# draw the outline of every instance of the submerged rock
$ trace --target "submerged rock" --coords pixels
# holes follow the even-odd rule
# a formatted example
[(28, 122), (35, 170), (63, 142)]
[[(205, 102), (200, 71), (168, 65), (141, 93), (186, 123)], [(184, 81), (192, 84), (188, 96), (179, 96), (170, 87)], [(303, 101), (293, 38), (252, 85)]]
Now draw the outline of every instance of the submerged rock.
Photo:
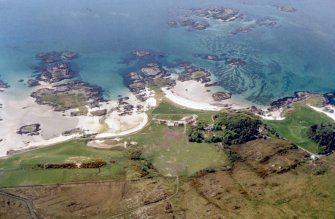
[(78, 57), (79, 56), (78, 53), (67, 51), (59, 51), (61, 52), (55, 51), (51, 51), (53, 52), (46, 52), (38, 53), (35, 57), (43, 63), (46, 64), (56, 63), (61, 61), (73, 59)]
[(243, 27), (239, 27), (232, 31), (230, 33), (234, 35), (241, 33), (246, 33), (250, 32), (254, 29), (255, 29), (256, 26), (254, 25), (250, 25)]
[(297, 11), (297, 9), (291, 6), (287, 5), (279, 5), (275, 6), (279, 11), (288, 12), (288, 13), (292, 13)]
[(134, 51), (133, 54), (134, 55), (138, 58), (141, 58), (146, 57), (151, 55), (151, 53), (147, 51), (141, 50), (137, 50), (139, 51)]
[(260, 26), (264, 26), (271, 27), (275, 26), (277, 24), (278, 20), (277, 18), (270, 17), (266, 16), (268, 17), (264, 17), (257, 19), (256, 23)]
[(33, 79), (29, 79), (27, 82), (28, 87), (34, 87), (40, 85), (39, 81)]
[(0, 91), (2, 91), (10, 87), (10, 85), (9, 84), (4, 82), (5, 81), (0, 80)]
[(222, 61), (223, 59), (221, 55), (220, 56), (215, 54), (194, 54), (193, 56), (197, 58), (199, 58), (210, 61)]
[(245, 61), (239, 58), (228, 58), (225, 60), (225, 64), (227, 65), (240, 66), (242, 66), (246, 64), (246, 63)]
[(197, 21), (193, 23), (190, 27), (194, 30), (204, 30), (208, 28), (210, 26), (208, 22), (204, 21)]
[(65, 59), (73, 59), (78, 57), (78, 53), (72, 52), (62, 52), (61, 55), (62, 58)]
[(168, 24), (169, 27), (173, 27), (174, 28), (178, 27), (178, 22), (176, 21), (169, 21)]

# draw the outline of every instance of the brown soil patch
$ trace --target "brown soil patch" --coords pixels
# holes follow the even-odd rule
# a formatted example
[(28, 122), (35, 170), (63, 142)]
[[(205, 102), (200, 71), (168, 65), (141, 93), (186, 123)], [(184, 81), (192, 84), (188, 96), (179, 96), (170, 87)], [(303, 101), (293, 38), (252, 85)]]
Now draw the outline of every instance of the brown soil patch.
[[(157, 205), (147, 209), (141, 209), (136, 213), (151, 212), (150, 214), (166, 214), (160, 209), (165, 208), (168, 202), (163, 201), (175, 191), (172, 182), (171, 184), (159, 179), (142, 179), (135, 181), (125, 181), (123, 180), (111, 182), (95, 183), (73, 184), (63, 185), (41, 186), (13, 188), (6, 189), (8, 192), (29, 198), (33, 203), (40, 218), (106, 218), (130, 209), (136, 207), (154, 203), (158, 203)], [(21, 212), (22, 205), (15, 204), (7, 206), (0, 205), (0, 212), (8, 218), (19, 218), (14, 216), (19, 211), (21, 215), (25, 215)], [(158, 211), (155, 210), (157, 207)]]

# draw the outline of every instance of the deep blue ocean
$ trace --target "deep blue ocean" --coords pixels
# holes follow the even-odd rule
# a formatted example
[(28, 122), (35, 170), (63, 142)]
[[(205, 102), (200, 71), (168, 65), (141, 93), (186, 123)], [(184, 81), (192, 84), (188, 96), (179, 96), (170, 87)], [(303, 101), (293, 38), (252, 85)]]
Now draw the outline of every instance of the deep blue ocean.
[[(11, 84), (10, 92), (17, 95), (25, 94), (30, 90), (18, 80), (30, 78), (38, 62), (34, 56), (40, 52), (71, 50), (79, 53), (80, 57), (74, 61), (80, 73), (80, 78), (85, 81), (100, 86), (104, 89), (106, 97), (114, 99), (120, 94), (126, 94), (128, 90), (124, 83), (123, 76), (132, 66), (123, 62), (135, 50), (150, 50), (164, 55), (156, 61), (163, 65), (170, 66), (179, 61), (187, 61), (211, 71), (218, 79), (222, 87), (236, 94), (239, 98), (262, 104), (267, 104), (276, 99), (293, 94), (294, 91), (304, 90), (320, 92), (335, 91), (335, 7), (335, 2), (331, 0), (296, 0), (292, 1), (276, 0), (229, 0), (224, 1), (212, 0), (96, 0), (0, 0), (0, 79)], [(236, 8), (251, 21), (255, 19), (265, 17), (276, 19), (276, 25), (272, 27), (258, 27), (249, 32), (235, 35), (230, 34), (232, 29), (247, 25), (246, 21), (211, 23), (211, 27), (202, 31), (190, 31), (185, 28), (172, 28), (167, 25), (167, 21), (174, 20), (188, 8), (220, 6)], [(238, 69), (231, 69), (223, 63), (212, 62), (195, 57), (194, 54), (229, 54), (235, 58), (243, 58), (247, 64)], [(279, 4), (294, 6), (297, 10), (294, 14), (280, 11), (274, 6)]]

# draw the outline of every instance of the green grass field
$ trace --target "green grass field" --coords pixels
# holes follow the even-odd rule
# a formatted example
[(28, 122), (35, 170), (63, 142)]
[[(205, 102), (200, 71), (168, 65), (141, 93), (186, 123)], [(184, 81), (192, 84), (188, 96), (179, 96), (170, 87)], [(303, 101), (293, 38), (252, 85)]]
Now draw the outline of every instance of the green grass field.
[(199, 111), (197, 111), (184, 108), (178, 107), (166, 101), (162, 101), (152, 112), (154, 114), (193, 114), (197, 112)]
[[(87, 147), (84, 141), (73, 141), (64, 143), (19, 154), (6, 159), (0, 160), (0, 186), (14, 186), (21, 185), (67, 183), (65, 182), (104, 180), (122, 176), (124, 173), (125, 160), (123, 151), (109, 150), (101, 150)], [(59, 163), (70, 162), (67, 160), (77, 160), (79, 159), (102, 159), (108, 163), (103, 169), (102, 167), (100, 173), (98, 169), (33, 169), (34, 165), (42, 163)], [(115, 163), (111, 164), (111, 160), (116, 161)]]
[(296, 109), (288, 114), (286, 119), (281, 121), (265, 121), (269, 126), (273, 128), (282, 136), (288, 140), (312, 152), (317, 153), (319, 147), (316, 143), (309, 139), (307, 135), (307, 131), (311, 125), (315, 124), (319, 124), (323, 122), (333, 123), (333, 121), (325, 115), (321, 113), (317, 112), (309, 107), (304, 105), (296, 105)]
[(178, 120), (186, 116), (195, 114), (198, 115), (198, 118), (207, 122), (210, 123), (212, 122), (212, 118), (213, 112), (207, 111), (200, 111), (183, 108), (167, 101), (163, 101), (152, 111), (152, 115), (156, 118), (163, 119)]
[(174, 175), (189, 176), (200, 170), (213, 167), (214, 168), (227, 163), (227, 158), (224, 152), (217, 150), (213, 144), (202, 143), (202, 144), (188, 142), (187, 136), (185, 135), (183, 127), (176, 127), (170, 128), (163, 125), (153, 124), (134, 136), (129, 137), (129, 140), (135, 141), (143, 146), (143, 152), (146, 158), (152, 162), (158, 171), (164, 175)]

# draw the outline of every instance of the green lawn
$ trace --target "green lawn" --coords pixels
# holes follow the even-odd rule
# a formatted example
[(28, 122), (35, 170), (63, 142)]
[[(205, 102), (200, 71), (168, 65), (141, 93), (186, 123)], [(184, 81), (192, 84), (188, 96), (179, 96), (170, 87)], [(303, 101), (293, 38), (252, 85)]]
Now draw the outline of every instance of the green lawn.
[(179, 106), (174, 105), (174, 104), (167, 101), (163, 101), (152, 111), (152, 115), (156, 118), (163, 119), (178, 120), (186, 116), (196, 114), (200, 120), (203, 120), (209, 123), (212, 123), (212, 118), (213, 112), (207, 111), (199, 111), (190, 109), (182, 108)]
[(162, 101), (152, 112), (154, 114), (193, 114), (200, 111), (197, 111), (189, 109), (178, 107), (166, 101)]
[(184, 176), (189, 176), (200, 170), (213, 167), (214, 168), (224, 164), (227, 162), (227, 156), (221, 150), (217, 150), (213, 144), (202, 143), (202, 144), (188, 142), (187, 137), (184, 132), (184, 127), (176, 127), (170, 128), (163, 125), (153, 124), (134, 136), (129, 137), (129, 140), (137, 141), (139, 144), (143, 146), (143, 150), (144, 156), (152, 162), (157, 170), (164, 175), (174, 175), (176, 174)]
[(309, 139), (307, 135), (307, 131), (311, 125), (315, 124), (319, 124), (322, 122), (334, 123), (335, 122), (325, 115), (321, 113), (317, 112), (309, 107), (304, 105), (297, 105), (295, 110), (289, 113), (286, 119), (281, 121), (265, 121), (268, 125), (276, 130), (279, 134), (287, 139), (292, 142), (312, 152), (318, 152), (319, 147), (316, 143)]
[[(19, 154), (4, 160), (0, 160), (0, 186), (13, 186), (22, 185), (43, 184), (72, 182), (76, 181), (97, 180), (103, 180), (122, 176), (124, 173), (125, 160), (123, 151), (109, 150), (101, 150), (87, 147), (84, 141), (72, 141), (70, 142), (64, 143)], [(34, 169), (32, 167), (40, 163), (60, 163), (69, 162), (68, 159), (104, 159), (108, 164), (99, 171), (98, 169)], [(116, 161), (115, 163), (111, 164), (111, 160)]]

